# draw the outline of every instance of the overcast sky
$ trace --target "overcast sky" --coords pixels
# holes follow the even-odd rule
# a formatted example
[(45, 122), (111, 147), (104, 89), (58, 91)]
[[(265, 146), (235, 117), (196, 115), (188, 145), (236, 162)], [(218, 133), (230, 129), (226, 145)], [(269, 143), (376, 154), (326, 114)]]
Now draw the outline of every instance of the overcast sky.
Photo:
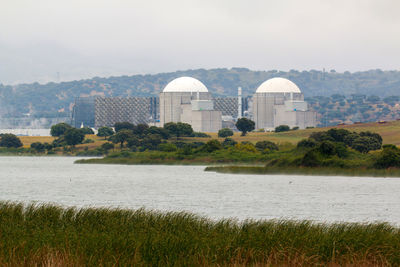
[(8, 0), (0, 0), (0, 83), (9, 84), (38, 81), (42, 83), (50, 81), (79, 79), (96, 76), (127, 75), (152, 73), (201, 68), (230, 67), (246, 67), (254, 70), (329, 69), (356, 71), (380, 68), (386, 70), (400, 69), (400, 0), (218, 0)]

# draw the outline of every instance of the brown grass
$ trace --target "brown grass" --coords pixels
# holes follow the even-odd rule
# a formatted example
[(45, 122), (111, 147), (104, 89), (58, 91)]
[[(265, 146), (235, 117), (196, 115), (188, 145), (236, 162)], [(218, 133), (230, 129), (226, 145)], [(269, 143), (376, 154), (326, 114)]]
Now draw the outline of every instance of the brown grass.
[[(198, 262), (195, 266), (211, 266), (215, 267), (219, 266), (240, 267), (250, 266), (257, 267), (265, 266), (269, 267), (276, 266), (285, 266), (289, 267), (302, 266), (323, 266), (334, 267), (347, 266), (358, 267), (377, 266), (375, 267), (392, 266), (384, 257), (370, 253), (363, 255), (356, 254), (352, 255), (338, 255), (328, 262), (323, 261), (317, 255), (313, 256), (308, 256), (298, 253), (289, 253), (290, 249), (282, 249), (279, 251), (272, 252), (265, 256), (264, 260), (254, 262), (250, 260), (254, 257), (252, 251), (243, 253), (239, 249), (229, 262), (215, 264), (201, 255), (198, 256)], [(42, 249), (36, 252), (32, 252), (26, 256), (20, 256), (12, 254), (9, 259), (0, 258), (0, 265), (6, 267), (34, 267), (38, 266), (47, 267), (72, 267), (87, 266), (82, 257), (78, 257), (68, 252), (64, 252), (52, 249)], [(146, 266), (148, 265), (135, 255), (132, 255), (132, 259), (130, 260), (131, 266)], [(115, 262), (109, 262), (105, 265), (115, 266), (119, 266), (118, 258), (115, 256)]]

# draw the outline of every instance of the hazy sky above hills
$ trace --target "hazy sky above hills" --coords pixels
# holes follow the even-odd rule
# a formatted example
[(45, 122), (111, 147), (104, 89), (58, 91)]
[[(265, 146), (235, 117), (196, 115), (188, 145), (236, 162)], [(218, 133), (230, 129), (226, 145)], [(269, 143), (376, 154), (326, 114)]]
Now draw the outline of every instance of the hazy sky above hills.
[(372, 69), (400, 69), (400, 0), (336, 0), (332, 1), (314, 0), (174, 0), (139, 0), (0, 0), (0, 83), (7, 84), (36, 81), (40, 82), (57, 81), (59, 72), (60, 80), (72, 80), (96, 76), (127, 75), (177, 71), (191, 68), (244, 67), (256, 70), (289, 70), (330, 69), (354, 71)]

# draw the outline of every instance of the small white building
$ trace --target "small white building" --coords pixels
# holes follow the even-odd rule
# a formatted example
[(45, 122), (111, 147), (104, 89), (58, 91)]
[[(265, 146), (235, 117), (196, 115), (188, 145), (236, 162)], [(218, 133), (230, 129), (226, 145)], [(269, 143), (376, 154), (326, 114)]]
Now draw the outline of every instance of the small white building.
[(315, 127), (316, 123), (316, 112), (309, 111), (307, 102), (304, 101), (304, 96), (296, 84), (285, 78), (272, 78), (261, 84), (257, 89), (253, 97), (253, 117), (256, 129), (272, 130), (279, 125), (287, 125), (291, 127), (298, 127), (301, 129), (308, 127)]
[(194, 131), (205, 132), (216, 132), (222, 128), (222, 112), (214, 110), (214, 105), (211, 94), (203, 83), (196, 79), (189, 77), (181, 77), (169, 82), (160, 95), (160, 122), (161, 126), (169, 122), (182, 122), (190, 124)]

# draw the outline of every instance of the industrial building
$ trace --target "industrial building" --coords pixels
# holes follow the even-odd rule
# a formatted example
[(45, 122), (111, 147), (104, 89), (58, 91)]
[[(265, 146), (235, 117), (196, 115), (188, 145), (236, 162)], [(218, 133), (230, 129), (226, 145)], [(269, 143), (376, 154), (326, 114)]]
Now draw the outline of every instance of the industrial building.
[(82, 123), (85, 126), (90, 127), (94, 127), (95, 125), (95, 98), (93, 97), (76, 97), (72, 112), (72, 125), (77, 128), (81, 127)]
[(145, 123), (151, 125), (163, 126), (167, 122), (184, 122), (190, 124), (195, 131), (206, 132), (216, 132), (223, 127), (235, 129), (235, 120), (243, 116), (247, 117), (255, 121), (256, 129), (272, 130), (279, 125), (287, 125), (291, 127), (298, 127), (302, 129), (308, 127), (316, 127), (316, 113), (308, 109), (308, 104), (304, 100), (304, 96), (298, 86), (289, 80), (282, 78), (273, 78), (266, 81), (258, 87), (253, 97), (242, 97), (240, 86), (237, 97), (223, 97), (213, 98), (205, 85), (197, 79), (189, 77), (180, 77), (168, 83), (158, 97), (98, 97), (76, 98), (73, 113), (73, 123), (74, 127), (86, 126), (98, 128), (104, 126), (112, 126), (117, 122), (127, 121), (134, 124)]
[(216, 132), (222, 128), (222, 112), (214, 109), (214, 102), (211, 94), (203, 83), (198, 80), (191, 77), (180, 77), (170, 82), (160, 94), (159, 98), (160, 106), (160, 125), (170, 122), (182, 122), (190, 124), (194, 131), (205, 132)]
[(104, 126), (112, 127), (117, 122), (129, 122), (133, 124), (150, 124), (157, 120), (158, 112), (158, 98), (154, 97), (95, 97), (94, 118), (94, 127), (97, 128)]
[(301, 129), (308, 127), (315, 127), (316, 123), (316, 113), (308, 110), (308, 104), (304, 100), (304, 96), (296, 84), (285, 78), (272, 78), (261, 84), (257, 89), (253, 97), (253, 102), (252, 111), (256, 129), (272, 130), (279, 125), (287, 125), (291, 127), (298, 127)]

